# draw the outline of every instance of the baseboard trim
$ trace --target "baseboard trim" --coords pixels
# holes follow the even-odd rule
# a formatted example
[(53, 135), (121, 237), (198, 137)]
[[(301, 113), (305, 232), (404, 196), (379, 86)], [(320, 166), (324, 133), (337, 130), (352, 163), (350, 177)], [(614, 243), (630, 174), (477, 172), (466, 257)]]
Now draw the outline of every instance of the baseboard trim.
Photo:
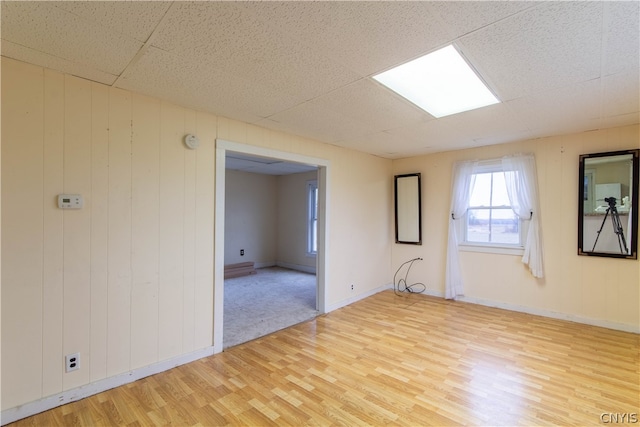
[(383, 285), (377, 288), (373, 289), (361, 294), (358, 294), (354, 296), (338, 302), (327, 306), (327, 313), (349, 305), (358, 301), (369, 297), (378, 293), (389, 289), (393, 289), (393, 286), (390, 282), (389, 284)]
[(280, 267), (312, 274), (316, 274), (316, 266), (309, 266), (291, 263), (279, 261), (274, 262), (257, 262), (253, 264), (256, 269), (262, 268), (275, 267)]
[[(640, 325), (632, 325), (620, 323), (580, 316), (548, 310), (495, 301), (476, 297), (461, 296), (456, 298), (456, 301), (503, 309), (506, 310), (520, 312), (539, 316), (579, 323), (632, 333), (640, 334)], [(445, 297), (444, 293), (436, 290), (426, 289), (422, 294), (441, 298)]]
[(254, 265), (255, 269), (272, 267), (276, 266), (276, 264), (275, 262), (255, 262)]
[(121, 386), (158, 373), (163, 372), (176, 367), (214, 354), (214, 347), (208, 347), (203, 349), (192, 352), (123, 373), (72, 389), (12, 408), (7, 409), (1, 412), (0, 417), (0, 424), (5, 425), (16, 421), (54, 408), (75, 401), (91, 396), (116, 387)]
[(275, 264), (279, 267), (285, 268), (312, 274), (316, 274), (316, 268), (314, 265), (313, 267), (309, 266), (290, 263), (279, 261)]
[(472, 297), (462, 296), (455, 299), (458, 301), (486, 306), (535, 315), (551, 318), (579, 323), (627, 332), (640, 334), (640, 325), (632, 325), (585, 317), (564, 313), (524, 306)]

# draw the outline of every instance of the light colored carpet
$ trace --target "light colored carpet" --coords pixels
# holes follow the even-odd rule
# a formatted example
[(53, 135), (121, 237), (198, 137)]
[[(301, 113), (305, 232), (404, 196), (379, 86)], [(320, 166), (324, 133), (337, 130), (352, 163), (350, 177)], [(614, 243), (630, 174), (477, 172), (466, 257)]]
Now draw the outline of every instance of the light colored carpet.
[(311, 319), (317, 316), (316, 305), (316, 275), (275, 267), (257, 269), (257, 274), (248, 276), (226, 279), (224, 283), (224, 314), (223, 349), (249, 341), (276, 331)]

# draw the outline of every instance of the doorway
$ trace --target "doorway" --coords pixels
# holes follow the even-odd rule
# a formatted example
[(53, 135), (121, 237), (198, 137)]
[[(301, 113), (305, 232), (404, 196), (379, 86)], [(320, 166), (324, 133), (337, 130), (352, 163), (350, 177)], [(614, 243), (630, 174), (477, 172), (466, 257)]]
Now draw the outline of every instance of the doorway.
[(330, 165), (327, 160), (222, 140), (218, 139), (216, 143), (216, 163), (215, 226), (214, 295), (214, 314), (213, 323), (214, 337), (214, 353), (223, 351), (224, 327), (224, 290), (225, 238), (225, 214), (226, 170), (227, 157), (229, 153), (236, 157), (257, 157), (269, 159), (286, 164), (292, 167), (305, 167), (317, 170), (318, 206), (317, 221), (316, 300), (316, 309), (319, 314), (325, 313), (326, 301), (325, 283), (326, 273), (325, 241), (327, 200), (327, 184)]

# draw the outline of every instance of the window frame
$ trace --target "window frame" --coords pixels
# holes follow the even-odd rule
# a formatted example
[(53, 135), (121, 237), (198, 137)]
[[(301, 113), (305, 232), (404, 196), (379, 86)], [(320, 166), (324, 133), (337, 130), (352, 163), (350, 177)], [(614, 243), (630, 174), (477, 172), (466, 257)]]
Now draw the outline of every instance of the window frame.
[[(495, 209), (511, 209), (511, 205), (507, 206), (483, 207), (469, 206), (464, 216), (460, 221), (455, 221), (458, 225), (457, 232), (459, 239), (458, 248), (463, 251), (491, 253), (513, 255), (523, 255), (525, 245), (529, 222), (518, 218), (519, 240), (518, 244), (483, 242), (475, 242), (467, 240), (467, 235), (469, 215), (468, 214), (471, 209), (479, 209), (483, 208), (488, 210)], [(481, 162), (473, 172), (473, 176), (488, 173), (504, 173), (502, 163), (499, 159)]]
[(307, 241), (306, 252), (307, 256), (313, 257), (317, 256), (317, 250), (318, 236), (317, 232), (318, 220), (318, 180), (309, 180), (306, 185), (307, 213)]

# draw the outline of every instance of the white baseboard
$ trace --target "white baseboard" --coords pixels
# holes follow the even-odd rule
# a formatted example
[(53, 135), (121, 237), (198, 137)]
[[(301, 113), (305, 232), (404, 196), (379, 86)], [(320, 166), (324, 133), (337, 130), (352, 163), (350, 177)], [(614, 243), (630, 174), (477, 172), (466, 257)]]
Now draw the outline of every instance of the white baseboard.
[(351, 304), (358, 301), (369, 297), (380, 292), (390, 289), (393, 289), (393, 286), (390, 282), (389, 284), (383, 285), (377, 288), (373, 289), (361, 294), (354, 295), (354, 296), (338, 302), (327, 306), (326, 313), (333, 311)]
[(264, 268), (276, 266), (276, 263), (274, 262), (255, 262), (254, 264), (254, 268), (258, 269), (259, 268)]
[(314, 266), (309, 266), (290, 263), (279, 261), (276, 264), (277, 266), (289, 269), (303, 272), (312, 274), (316, 274), (316, 267)]
[(203, 349), (182, 355), (147, 366), (107, 378), (53, 395), (12, 408), (7, 409), (1, 412), (0, 419), (0, 424), (5, 425), (16, 421), (62, 405), (88, 397), (116, 387), (130, 383), (135, 381), (173, 368), (214, 354), (214, 347), (208, 347)]
[(263, 268), (273, 267), (275, 266), (289, 269), (303, 272), (312, 274), (316, 274), (316, 266), (310, 266), (291, 263), (280, 261), (274, 262), (257, 262), (253, 264), (256, 269)]
[[(475, 304), (535, 315), (556, 319), (563, 320), (616, 330), (640, 334), (640, 325), (633, 325), (618, 323), (600, 319), (596, 319), (548, 310), (518, 305), (473, 297), (461, 296), (456, 298), (457, 301)], [(426, 289), (422, 294), (441, 298), (445, 297), (444, 293), (436, 290)]]
[(508, 310), (541, 316), (551, 318), (579, 323), (627, 332), (636, 333), (640, 333), (640, 325), (632, 325), (585, 317), (542, 309), (517, 305), (472, 297), (461, 296), (455, 299), (459, 301)]

